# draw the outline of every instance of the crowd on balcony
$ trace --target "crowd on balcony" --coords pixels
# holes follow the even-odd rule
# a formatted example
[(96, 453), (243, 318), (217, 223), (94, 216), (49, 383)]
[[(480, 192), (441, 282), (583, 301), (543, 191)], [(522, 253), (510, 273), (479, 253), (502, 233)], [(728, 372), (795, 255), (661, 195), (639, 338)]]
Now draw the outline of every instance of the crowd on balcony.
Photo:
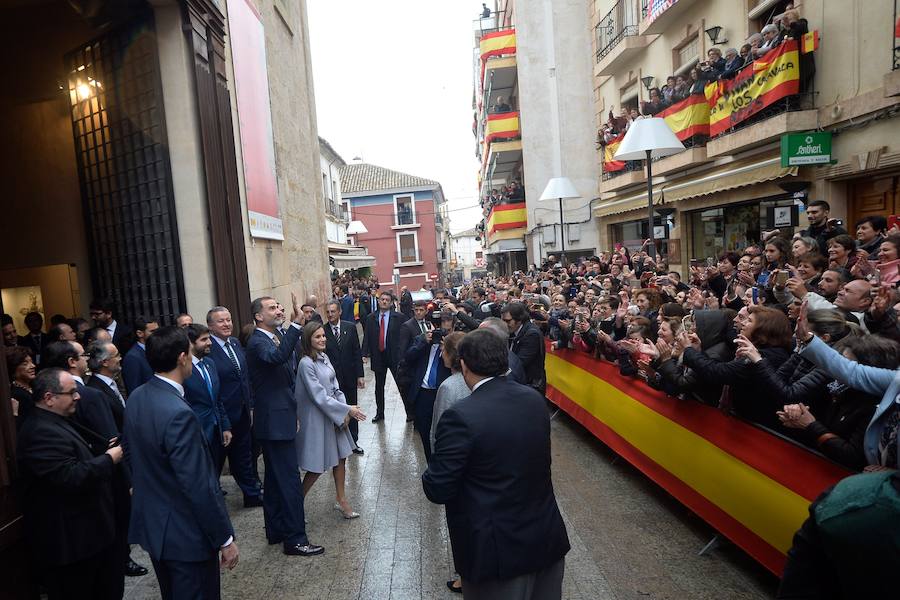
[(483, 214), (486, 218), (494, 206), (525, 203), (525, 191), (521, 184), (518, 180), (513, 180), (509, 185), (492, 189), (490, 193), (482, 198), (481, 204), (483, 209)]

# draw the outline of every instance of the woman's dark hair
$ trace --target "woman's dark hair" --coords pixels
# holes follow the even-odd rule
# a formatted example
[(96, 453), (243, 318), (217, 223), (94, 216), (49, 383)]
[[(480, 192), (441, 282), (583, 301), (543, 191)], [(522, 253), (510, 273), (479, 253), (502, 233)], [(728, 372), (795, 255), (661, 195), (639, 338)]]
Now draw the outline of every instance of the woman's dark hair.
[(852, 331), (843, 315), (838, 309), (818, 309), (809, 311), (807, 317), (811, 330), (819, 336), (829, 335), (829, 345), (832, 345), (847, 336)]
[(748, 308), (748, 312), (755, 317), (755, 325), (749, 337), (751, 342), (758, 347), (781, 347), (789, 350), (792, 346), (793, 340), (793, 334), (790, 322), (786, 314), (776, 309), (757, 305), (753, 305)]
[(443, 343), (441, 351), (444, 355), (448, 357), (453, 370), (458, 371), (460, 370), (460, 364), (458, 347), (465, 335), (463, 332), (454, 331), (443, 337)]
[(238, 339), (242, 347), (246, 348), (250, 337), (255, 331), (256, 327), (255, 323), (249, 323), (242, 326), (239, 332)]
[(815, 270), (820, 273), (824, 272), (828, 265), (828, 259), (817, 252), (809, 252), (800, 256), (797, 261), (797, 264), (803, 263), (807, 263)]
[(845, 234), (841, 234), (834, 237), (828, 240), (828, 245), (830, 246), (836, 244), (841, 246), (846, 249), (848, 253), (854, 252), (856, 248), (856, 241), (850, 236)]
[(858, 220), (855, 224), (857, 228), (866, 223), (870, 223), (873, 230), (880, 233), (885, 231), (887, 228), (887, 220), (884, 216), (878, 215), (869, 215)]
[(642, 316), (635, 316), (627, 328), (627, 334), (639, 333), (641, 338), (653, 338), (653, 329), (651, 321), (647, 318)]
[(155, 373), (166, 373), (174, 370), (178, 364), (178, 359), (181, 354), (190, 352), (190, 341), (187, 333), (184, 329), (174, 326), (168, 326), (157, 329), (152, 335), (147, 338), (146, 349), (146, 359)]
[(10, 378), (14, 378), (15, 370), (29, 358), (32, 358), (32, 353), (29, 348), (20, 346), (15, 346), (6, 349), (7, 370)]
[(843, 348), (851, 351), (857, 362), (864, 365), (891, 370), (895, 370), (900, 364), (900, 344), (893, 340), (879, 336), (866, 336), (849, 339)]
[(311, 358), (314, 360), (318, 357), (318, 353), (312, 346), (312, 338), (319, 329), (323, 329), (323, 324), (313, 321), (303, 326), (301, 336), (301, 347), (303, 355)]
[(882, 243), (889, 243), (893, 245), (896, 251), (900, 254), (900, 234), (891, 234), (886, 236)]
[(721, 254), (718, 261), (726, 261), (726, 260), (732, 264), (732, 266), (736, 267), (739, 261), (739, 256), (734, 252), (726, 252)]
[(680, 318), (685, 316), (686, 312), (684, 308), (681, 304), (674, 302), (671, 302), (660, 305), (659, 312), (664, 317), (675, 317)]
[(646, 296), (649, 302), (651, 311), (659, 308), (661, 301), (659, 290), (652, 288), (639, 288), (632, 293), (635, 300), (638, 296), (642, 295)]
[(460, 361), (464, 361), (468, 370), (477, 375), (487, 377), (494, 377), (504, 375), (508, 369), (508, 345), (494, 333), (483, 329), (478, 329), (465, 335), (461, 341), (457, 350)]
[[(791, 256), (791, 245), (790, 241), (782, 237), (777, 236), (766, 241), (765, 246), (773, 246), (780, 251), (780, 257), (776, 262), (776, 264), (783, 265)], [(764, 256), (764, 261), (766, 260)]]

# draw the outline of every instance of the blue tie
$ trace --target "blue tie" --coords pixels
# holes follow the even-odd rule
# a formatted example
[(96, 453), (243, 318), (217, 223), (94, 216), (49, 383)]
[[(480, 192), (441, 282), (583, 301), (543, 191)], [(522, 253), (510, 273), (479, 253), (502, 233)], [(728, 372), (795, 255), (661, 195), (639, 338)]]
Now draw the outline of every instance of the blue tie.
[(437, 382), (438, 362), (439, 358), (440, 360), (441, 352), (439, 347), (435, 354), (430, 366), (427, 380), (429, 389), (433, 389), (437, 387)]
[(211, 383), (211, 379), (207, 370), (205, 366), (202, 361), (197, 363), (199, 368), (200, 368), (201, 376), (204, 380), (211, 400), (214, 400), (212, 387)]

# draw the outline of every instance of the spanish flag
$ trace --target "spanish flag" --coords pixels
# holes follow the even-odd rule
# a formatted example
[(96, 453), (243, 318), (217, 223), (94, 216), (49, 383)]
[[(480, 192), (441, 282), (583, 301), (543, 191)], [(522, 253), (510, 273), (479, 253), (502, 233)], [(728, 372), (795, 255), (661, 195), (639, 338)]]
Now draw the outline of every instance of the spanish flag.
[(805, 54), (813, 52), (819, 48), (819, 36), (818, 29), (803, 35), (801, 42), (801, 53)]
[(507, 112), (503, 113), (488, 114), (485, 126), (485, 142), (489, 143), (496, 139), (509, 138), (516, 138), (520, 136), (519, 112)]
[(480, 44), (480, 54), (482, 62), (486, 61), (490, 57), (516, 53), (516, 36), (515, 29), (508, 29), (485, 34), (481, 37)]
[(525, 204), (513, 204), (511, 205), (496, 205), (492, 210), (487, 224), (488, 234), (493, 235), (495, 231), (527, 227), (527, 210)]
[(624, 133), (619, 136), (607, 144), (603, 149), (603, 172), (616, 172), (624, 169), (627, 164), (623, 161), (619, 161), (614, 158), (616, 152), (623, 139), (625, 134)]
[(709, 135), (709, 106), (704, 95), (694, 94), (681, 101), (672, 105), (655, 116), (663, 118), (681, 142), (696, 135)]

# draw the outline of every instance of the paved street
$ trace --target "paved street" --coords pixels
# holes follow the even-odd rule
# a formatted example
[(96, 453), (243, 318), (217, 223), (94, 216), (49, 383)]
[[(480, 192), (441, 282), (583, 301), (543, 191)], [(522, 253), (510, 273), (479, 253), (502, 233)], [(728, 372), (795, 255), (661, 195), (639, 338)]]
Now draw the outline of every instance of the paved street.
[[(243, 599), (410, 599), (459, 598), (445, 589), (445, 582), (453, 573), (443, 508), (429, 503), (421, 491), (420, 475), (425, 465), (418, 437), (406, 423), (396, 389), (390, 382), (386, 422), (377, 425), (361, 424), (360, 441), (367, 454), (349, 458), (348, 491), (352, 505), (363, 517), (345, 522), (333, 508), (333, 481), (323, 475), (306, 501), (309, 539), (326, 547), (325, 556), (309, 558), (283, 556), (280, 546), (266, 546), (263, 529), (262, 509), (242, 509), (240, 492), (230, 477), (222, 478), (242, 557), (237, 568), (223, 575), (223, 598)], [(776, 580), (733, 546), (725, 544), (704, 557), (696, 554), (714, 534), (708, 527), (565, 416), (560, 414), (553, 422), (553, 470), (556, 492), (573, 547), (566, 560), (564, 598), (575, 600), (658, 598), (680, 599), (765, 598), (773, 597)], [(127, 598), (159, 598), (152, 570), (149, 576), (128, 579)], [(360, 396), (367, 415), (374, 415), (373, 377), (367, 373), (367, 388)], [(135, 546), (134, 559), (150, 568), (149, 558)]]

